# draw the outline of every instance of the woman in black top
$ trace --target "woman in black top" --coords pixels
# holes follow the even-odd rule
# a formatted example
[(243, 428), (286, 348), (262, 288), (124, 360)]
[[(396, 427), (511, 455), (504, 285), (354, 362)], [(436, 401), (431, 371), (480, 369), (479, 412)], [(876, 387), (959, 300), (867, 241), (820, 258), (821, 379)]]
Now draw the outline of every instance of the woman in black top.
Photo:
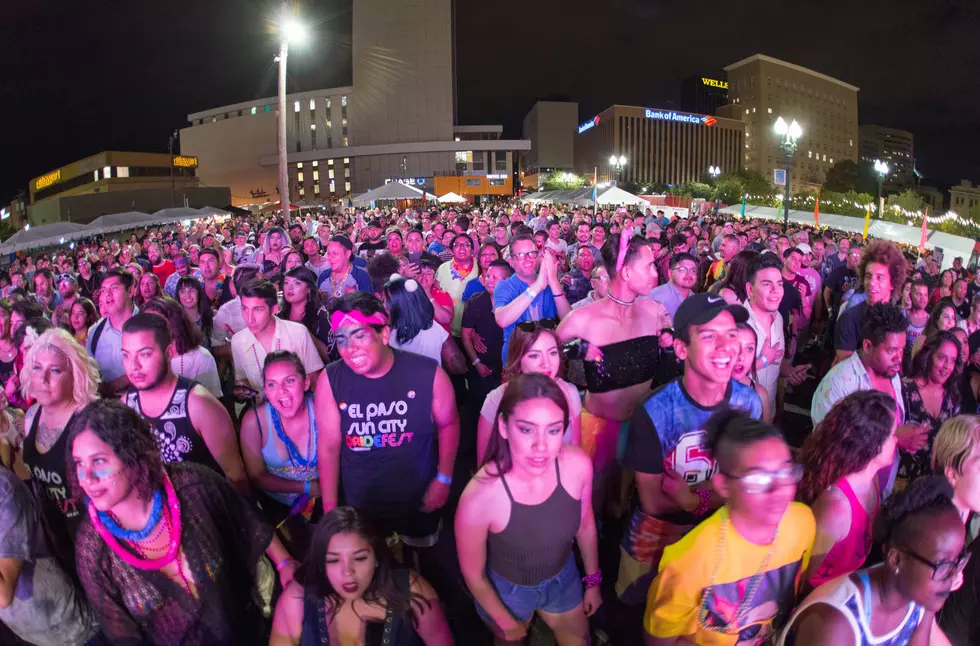
[(428, 646), (449, 646), (453, 641), (438, 598), (429, 583), (412, 571), (393, 568), (393, 560), (387, 547), (377, 532), (368, 527), (363, 517), (353, 507), (339, 507), (326, 514), (318, 524), (304, 564), (296, 579), (285, 589), (277, 604), (269, 646), (309, 646), (327, 643), (350, 643), (370, 645), (405, 646), (424, 643)]

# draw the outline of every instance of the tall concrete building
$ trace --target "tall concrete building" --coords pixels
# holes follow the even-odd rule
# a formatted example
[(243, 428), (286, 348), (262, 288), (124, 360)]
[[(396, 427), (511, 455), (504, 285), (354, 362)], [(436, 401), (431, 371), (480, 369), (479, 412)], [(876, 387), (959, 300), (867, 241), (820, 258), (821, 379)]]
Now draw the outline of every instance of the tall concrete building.
[(557, 171), (571, 171), (574, 167), (574, 147), (578, 116), (578, 104), (573, 102), (547, 101), (538, 101), (524, 118), (522, 126), (522, 138), (530, 142), (530, 149), (520, 157), (520, 173), (522, 185), (528, 190), (537, 187), (539, 174)]
[(875, 160), (879, 159), (889, 164), (889, 173), (883, 185), (883, 190), (888, 193), (898, 192), (915, 186), (914, 167), (914, 141), (912, 133), (902, 130), (874, 125), (861, 125), (859, 129), (860, 153), (860, 162), (873, 165)]
[(728, 83), (723, 76), (713, 75), (711, 76), (695, 76), (684, 79), (681, 83), (681, 109), (688, 112), (714, 115), (717, 109), (728, 104)]
[(826, 171), (840, 160), (858, 161), (858, 88), (846, 82), (800, 66), (761, 54), (757, 54), (724, 67), (728, 78), (729, 105), (718, 109), (716, 115), (742, 119), (745, 123), (744, 166), (759, 172), (772, 181), (775, 170), (785, 168), (785, 158), (779, 147), (780, 139), (773, 130), (774, 123), (780, 115), (788, 124), (794, 119), (802, 126), (803, 133), (791, 163), (790, 184), (792, 191), (822, 183)]
[[(315, 203), (342, 200), (395, 180), (409, 183), (439, 195), (452, 191), (462, 195), (513, 194), (514, 156), (531, 148), (526, 140), (503, 140), (501, 125), (461, 125), (454, 123), (454, 84), (452, 0), (413, 0), (407, 3), (384, 0), (356, 0), (352, 6), (352, 86), (288, 94), (286, 123), (291, 202)], [(190, 126), (181, 130), (181, 153), (199, 157), (198, 177), (204, 185), (231, 186), (232, 202), (235, 206), (278, 201), (278, 160), (276, 142), (277, 99), (268, 97), (188, 114)]]
[(974, 207), (980, 206), (980, 186), (974, 186), (969, 180), (963, 179), (959, 185), (950, 187), (950, 209), (965, 218)]

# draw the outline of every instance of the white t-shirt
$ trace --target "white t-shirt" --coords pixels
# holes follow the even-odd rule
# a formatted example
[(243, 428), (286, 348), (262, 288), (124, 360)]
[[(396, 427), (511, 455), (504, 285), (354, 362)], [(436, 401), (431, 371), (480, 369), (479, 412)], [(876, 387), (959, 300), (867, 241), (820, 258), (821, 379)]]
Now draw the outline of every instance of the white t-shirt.
[[(494, 421), (507, 384), (503, 384), (488, 393), (481, 410), (481, 417), (490, 423)], [(570, 420), (580, 417), (582, 408), (580, 395), (575, 386), (559, 377), (556, 381), (564, 393), (568, 402)], [(571, 421), (563, 436), (563, 443), (571, 443)]]
[(206, 348), (198, 347), (181, 355), (173, 357), (171, 361), (171, 366), (175, 374), (197, 381), (217, 398), (222, 397), (222, 390), (216, 362), (212, 354)]
[(562, 254), (566, 254), (568, 245), (566, 241), (560, 238), (556, 241), (553, 241), (549, 238), (545, 243), (545, 247), (552, 249), (557, 252)]
[(393, 329), (389, 338), (389, 346), (394, 348), (428, 357), (436, 361), (442, 367), (441, 349), (449, 334), (441, 325), (434, 322), (430, 328), (421, 331), (407, 343), (403, 345), (397, 342), (397, 331)]

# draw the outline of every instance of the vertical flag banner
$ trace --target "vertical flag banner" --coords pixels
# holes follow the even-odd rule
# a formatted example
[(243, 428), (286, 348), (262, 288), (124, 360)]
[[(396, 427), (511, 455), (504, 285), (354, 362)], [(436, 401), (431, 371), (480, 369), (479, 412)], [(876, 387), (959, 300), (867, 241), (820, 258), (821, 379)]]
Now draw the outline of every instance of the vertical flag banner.
[(594, 205), (594, 218), (597, 213), (597, 167), (594, 167), (594, 174), (593, 183), (592, 198)]
[(741, 205), (741, 217), (744, 218), (745, 216), (745, 212), (747, 195), (746, 193), (743, 197)]
[(818, 227), (820, 226), (819, 219), (819, 197), (817, 197), (816, 200), (814, 214), (814, 218), (816, 226)]
[(863, 239), (867, 240), (870, 223), (871, 212), (871, 208), (870, 202), (867, 206), (866, 216), (863, 231)]
[(921, 228), (921, 237), (919, 247), (919, 253), (922, 254), (925, 250), (928, 232), (927, 227), (927, 222), (929, 211), (926, 205), (923, 217)]

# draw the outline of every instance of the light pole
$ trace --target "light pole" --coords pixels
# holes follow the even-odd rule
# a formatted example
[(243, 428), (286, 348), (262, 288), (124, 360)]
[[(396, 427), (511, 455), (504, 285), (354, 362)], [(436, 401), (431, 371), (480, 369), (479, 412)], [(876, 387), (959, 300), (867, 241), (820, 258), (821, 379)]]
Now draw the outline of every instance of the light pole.
[(289, 4), (288, 0), (283, 0), (279, 24), (280, 47), (277, 59), (279, 64), (278, 71), (278, 110), (279, 114), (278, 127), (279, 188), (283, 218), (288, 222), (290, 209), (286, 132), (286, 111), (287, 107), (286, 92), (286, 79), (288, 48), (290, 41), (299, 42), (305, 38), (305, 28), (290, 15)]
[(615, 171), (617, 175), (617, 184), (621, 179), (621, 173), (628, 161), (625, 155), (622, 155), (618, 157), (616, 155), (612, 155), (609, 160)]
[(175, 190), (174, 167), (174, 156), (173, 152), (175, 141), (178, 136), (178, 130), (175, 129), (173, 133), (169, 138), (168, 149), (169, 147), (170, 163), (171, 189), (172, 189), (172, 207), (175, 207)]
[(777, 119), (774, 125), (774, 130), (776, 135), (783, 138), (779, 145), (785, 157), (785, 185), (784, 208), (784, 227), (788, 225), (788, 216), (790, 197), (790, 181), (791, 163), (792, 157), (796, 151), (798, 139), (802, 136), (802, 128), (795, 119), (788, 126), (784, 120), (780, 115)]
[(709, 174), (715, 184), (715, 191), (716, 195), (715, 206), (715, 211), (714, 215), (717, 217), (720, 207), (720, 195), (716, 184), (718, 176), (721, 174), (721, 169), (717, 166), (709, 166)]
[(878, 210), (877, 217), (882, 220), (883, 214), (883, 204), (882, 187), (885, 176), (887, 176), (890, 170), (888, 164), (877, 158), (874, 162), (874, 169), (877, 175), (878, 203)]

